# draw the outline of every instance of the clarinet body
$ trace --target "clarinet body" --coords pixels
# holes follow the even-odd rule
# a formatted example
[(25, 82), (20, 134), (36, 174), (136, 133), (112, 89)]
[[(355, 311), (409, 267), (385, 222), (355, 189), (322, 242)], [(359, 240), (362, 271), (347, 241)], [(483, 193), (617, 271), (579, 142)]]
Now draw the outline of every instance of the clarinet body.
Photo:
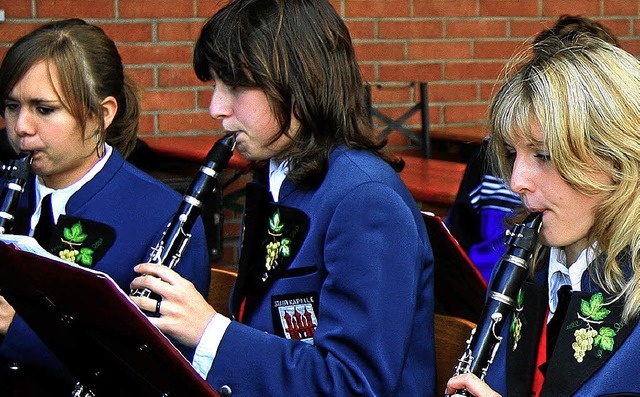
[[(508, 249), (496, 265), (496, 274), (491, 284), (486, 302), (477, 326), (471, 333), (466, 348), (455, 369), (454, 376), (466, 373), (473, 373), (481, 379), (485, 377), (499, 347), (502, 339), (500, 335), (506, 319), (516, 306), (518, 292), (528, 273), (529, 262), (537, 242), (538, 236), (542, 221), (542, 213), (531, 213), (521, 224), (517, 224), (507, 231), (505, 244)], [(456, 394), (469, 395), (468, 390), (461, 390)]]
[[(159, 242), (152, 248), (146, 262), (161, 264), (172, 268), (177, 265), (191, 237), (190, 231), (200, 213), (206, 200), (215, 189), (219, 175), (227, 165), (235, 150), (236, 138), (235, 134), (231, 133), (217, 141), (207, 155), (204, 163), (200, 168), (198, 173), (185, 193), (178, 209)], [(137, 289), (131, 291), (131, 296), (150, 297), (152, 293), (149, 289)]]
[(12, 159), (7, 164), (1, 165), (2, 172), (6, 174), (6, 179), (5, 184), (0, 195), (0, 234), (5, 234), (10, 232), (13, 226), (15, 220), (14, 213), (17, 207), (19, 199), (23, 192), (29, 173), (32, 154), (29, 152), (21, 152), (16, 159)]

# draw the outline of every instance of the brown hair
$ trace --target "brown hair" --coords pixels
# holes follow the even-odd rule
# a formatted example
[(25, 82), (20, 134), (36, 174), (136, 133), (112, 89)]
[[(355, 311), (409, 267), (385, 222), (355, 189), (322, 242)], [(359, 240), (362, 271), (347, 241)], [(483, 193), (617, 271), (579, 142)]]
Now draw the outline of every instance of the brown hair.
[(316, 186), (323, 181), (330, 152), (339, 145), (371, 150), (401, 170), (402, 164), (385, 158), (381, 151), (385, 143), (376, 142), (370, 130), (364, 98), (363, 82), (349, 33), (344, 23), (327, 0), (242, 0), (229, 3), (211, 18), (204, 26), (195, 47), (194, 68), (197, 75), (203, 81), (212, 80), (212, 70), (226, 85), (260, 87), (266, 94), (281, 128), (274, 141), (288, 132), (292, 115), (300, 121), (300, 128), (290, 147), (277, 156), (290, 159), (290, 177), (301, 186)]
[[(95, 117), (99, 120), (98, 139), (96, 145), (96, 151), (106, 142), (112, 145), (124, 156), (128, 156), (135, 146), (139, 123), (140, 104), (136, 85), (124, 75), (122, 61), (113, 41), (98, 27), (79, 19), (66, 19), (44, 25), (16, 41), (8, 51), (0, 67), (0, 103), (4, 103), (13, 87), (18, 83), (32, 66), (43, 60), (54, 66), (58, 70), (61, 92), (57, 94), (65, 99), (63, 104), (78, 121), (84, 133), (88, 118)], [(118, 104), (118, 110), (110, 126), (105, 129), (101, 109), (101, 101), (109, 96), (113, 96)], [(4, 106), (0, 112), (4, 118)]]

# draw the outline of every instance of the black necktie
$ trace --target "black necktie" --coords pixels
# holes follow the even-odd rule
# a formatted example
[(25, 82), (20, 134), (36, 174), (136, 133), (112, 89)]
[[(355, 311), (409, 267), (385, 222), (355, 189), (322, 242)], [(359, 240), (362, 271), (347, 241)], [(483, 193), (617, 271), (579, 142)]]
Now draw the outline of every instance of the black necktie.
[(53, 229), (54, 224), (53, 217), (51, 201), (51, 194), (47, 194), (42, 201), (40, 218), (35, 228), (33, 237), (37, 240), (42, 247), (47, 248)]

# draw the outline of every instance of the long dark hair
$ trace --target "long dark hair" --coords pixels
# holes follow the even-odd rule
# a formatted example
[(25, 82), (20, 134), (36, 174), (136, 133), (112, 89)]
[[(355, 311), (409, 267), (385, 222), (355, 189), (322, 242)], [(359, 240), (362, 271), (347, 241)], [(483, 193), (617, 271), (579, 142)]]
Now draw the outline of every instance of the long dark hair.
[(264, 90), (281, 128), (274, 141), (288, 132), (292, 115), (301, 123), (290, 147), (278, 155), (279, 159), (290, 159), (289, 175), (298, 185), (311, 187), (319, 185), (325, 176), (330, 153), (337, 145), (372, 150), (400, 170), (403, 163), (386, 157), (381, 151), (385, 143), (376, 141), (370, 129), (364, 99), (363, 82), (348, 30), (342, 20), (327, 0), (239, 0), (226, 5), (205, 24), (197, 41), (194, 54), (194, 69), (199, 79), (207, 81), (212, 79), (212, 70), (226, 85), (258, 87)]

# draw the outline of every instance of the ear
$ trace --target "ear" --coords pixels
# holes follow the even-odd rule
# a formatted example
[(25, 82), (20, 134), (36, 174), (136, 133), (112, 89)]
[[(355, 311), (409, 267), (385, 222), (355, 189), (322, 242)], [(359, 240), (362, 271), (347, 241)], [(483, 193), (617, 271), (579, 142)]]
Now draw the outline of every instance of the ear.
[(113, 96), (107, 96), (101, 103), (102, 112), (102, 116), (104, 121), (104, 129), (108, 128), (112, 122), (117, 112), (118, 108), (118, 104), (116, 100)]

